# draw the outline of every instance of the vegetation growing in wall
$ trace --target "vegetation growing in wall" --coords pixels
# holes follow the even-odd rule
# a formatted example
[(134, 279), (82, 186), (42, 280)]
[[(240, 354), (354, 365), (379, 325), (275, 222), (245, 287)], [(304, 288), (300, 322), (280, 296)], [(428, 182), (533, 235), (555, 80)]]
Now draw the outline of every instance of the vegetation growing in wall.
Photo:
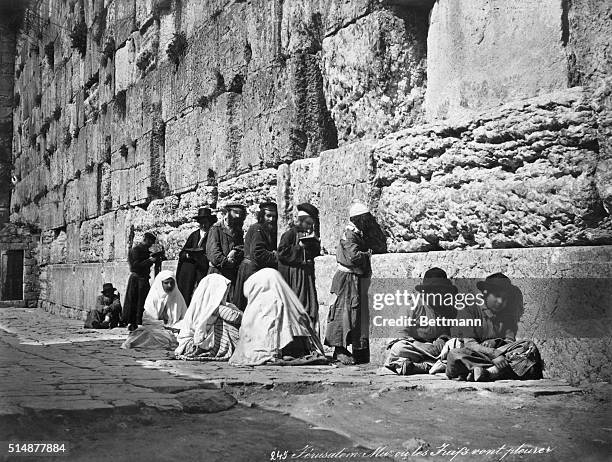
[(170, 61), (174, 63), (177, 68), (181, 60), (184, 56), (187, 48), (187, 40), (185, 32), (180, 32), (174, 34), (172, 40), (169, 44), (166, 51), (168, 57)]
[(44, 50), (45, 56), (48, 64), (53, 70), (54, 66), (54, 62), (55, 44), (54, 42), (50, 42), (45, 46)]
[(171, 12), (172, 0), (155, 0), (152, 9), (153, 17), (157, 19), (163, 14)]
[(46, 136), (50, 127), (50, 124), (52, 119), (50, 117), (46, 117), (48, 118), (45, 118), (40, 128), (40, 135), (45, 136)]
[(79, 51), (80, 55), (84, 57), (86, 53), (87, 43), (87, 27), (84, 21), (79, 21), (73, 28), (70, 34), (71, 43), (71, 47)]
[(68, 128), (64, 128), (64, 133), (63, 142), (65, 147), (69, 147), (71, 145), (72, 137), (70, 133)]
[(136, 62), (136, 66), (140, 71), (144, 73), (148, 68), (154, 60), (154, 56), (151, 50), (147, 49), (138, 55)]

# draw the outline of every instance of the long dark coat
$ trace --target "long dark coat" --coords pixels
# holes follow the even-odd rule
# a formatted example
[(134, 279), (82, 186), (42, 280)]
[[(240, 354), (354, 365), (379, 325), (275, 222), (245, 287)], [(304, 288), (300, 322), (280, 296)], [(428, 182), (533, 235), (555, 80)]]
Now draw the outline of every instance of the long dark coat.
[[(187, 305), (189, 306), (192, 295), (199, 282), (208, 274), (209, 264), (206, 254), (206, 241), (208, 237), (208, 231), (201, 247), (198, 246), (200, 239), (200, 230), (196, 229), (188, 238), (179, 255), (179, 260), (176, 273), (177, 281), (177, 285), (184, 298)], [(201, 251), (191, 251), (188, 249), (197, 249), (198, 247)]]

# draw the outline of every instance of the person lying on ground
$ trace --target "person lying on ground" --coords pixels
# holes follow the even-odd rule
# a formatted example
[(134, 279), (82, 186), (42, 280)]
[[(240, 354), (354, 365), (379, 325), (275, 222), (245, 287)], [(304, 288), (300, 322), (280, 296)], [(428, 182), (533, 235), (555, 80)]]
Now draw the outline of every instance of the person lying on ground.
[(97, 296), (95, 307), (89, 311), (84, 326), (85, 328), (100, 329), (112, 329), (119, 325), (122, 309), (119, 294), (111, 283), (104, 283), (102, 290), (101, 295)]
[(453, 296), (457, 293), (457, 289), (448, 278), (444, 270), (434, 267), (425, 272), (422, 284), (416, 286), (416, 290), (419, 294), (417, 307), (410, 307), (408, 326), (402, 329), (402, 337), (394, 340), (388, 345), (384, 366), (399, 375), (427, 374), (439, 358), (445, 345), (450, 338), (450, 327), (443, 322), (437, 322), (433, 325), (429, 325), (429, 320), (448, 319), (453, 319), (457, 317)]
[(155, 278), (144, 304), (143, 324), (130, 333), (121, 348), (149, 348), (174, 349), (177, 345), (175, 334), (180, 331), (181, 323), (187, 309), (184, 299), (177, 287), (175, 276), (171, 271), (162, 270)]
[(247, 301), (239, 332), (238, 342), (235, 350), (229, 361), (230, 364), (240, 366), (252, 366), (266, 364), (288, 365), (311, 364), (323, 364), (327, 363), (320, 340), (313, 328), (308, 314), (295, 294), (277, 270), (270, 268), (263, 268), (245, 280), (244, 291)]
[(198, 361), (227, 361), (233, 353), (238, 340), (239, 328), (243, 313), (227, 300), (231, 281), (220, 274), (210, 274), (201, 280), (193, 295), (191, 302), (183, 319), (181, 328), (178, 338), (178, 346), (175, 350), (176, 359)]
[(537, 347), (532, 341), (526, 340), (516, 341), (518, 322), (523, 312), (523, 302), (521, 290), (511, 283), (510, 279), (502, 273), (496, 273), (487, 277), (485, 281), (478, 282), (477, 287), (483, 292), (485, 303), (471, 305), (462, 310), (460, 317), (480, 320), (480, 326), (473, 328), (473, 332), (467, 335), (462, 331), (462, 327), (453, 328), (453, 336), (462, 338), (465, 347), (450, 350), (447, 357), (446, 376), (452, 379), (475, 381), (490, 381), (502, 379), (542, 379), (543, 363)]

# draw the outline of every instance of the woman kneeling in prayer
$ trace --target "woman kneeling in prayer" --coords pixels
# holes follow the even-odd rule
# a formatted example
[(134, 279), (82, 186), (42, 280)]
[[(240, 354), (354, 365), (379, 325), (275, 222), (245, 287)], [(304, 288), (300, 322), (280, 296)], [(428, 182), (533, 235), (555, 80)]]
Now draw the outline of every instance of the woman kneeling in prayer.
[(509, 278), (501, 273), (496, 273), (487, 277), (485, 281), (478, 282), (477, 286), (483, 293), (485, 300), (484, 305), (471, 305), (460, 312), (459, 318), (480, 320), (480, 327), (474, 327), (474, 331), (468, 335), (464, 332), (453, 333), (453, 337), (462, 337), (464, 348), (452, 349), (448, 352), (446, 370), (446, 375), (450, 378), (472, 381), (490, 381), (502, 379), (542, 379), (543, 362), (536, 345), (529, 340), (515, 341), (518, 323), (523, 311), (522, 292), (512, 284)]
[(144, 306), (143, 324), (129, 334), (121, 348), (174, 349), (177, 345), (175, 334), (181, 329), (181, 321), (187, 309), (184, 299), (177, 287), (175, 276), (171, 271), (164, 270), (157, 275), (147, 295)]
[(192, 297), (190, 305), (184, 317), (178, 339), (179, 344), (175, 351), (176, 359), (199, 361), (227, 361), (233, 353), (238, 339), (239, 328), (243, 313), (234, 305), (226, 301), (231, 281), (220, 274), (210, 274), (201, 280)]
[(261, 365), (266, 363), (280, 365), (323, 364), (327, 363), (320, 340), (313, 328), (308, 314), (291, 288), (276, 269), (264, 268), (251, 275), (244, 283), (244, 293), (248, 302), (244, 312), (239, 332), (239, 339), (234, 353), (228, 362), (233, 365)]

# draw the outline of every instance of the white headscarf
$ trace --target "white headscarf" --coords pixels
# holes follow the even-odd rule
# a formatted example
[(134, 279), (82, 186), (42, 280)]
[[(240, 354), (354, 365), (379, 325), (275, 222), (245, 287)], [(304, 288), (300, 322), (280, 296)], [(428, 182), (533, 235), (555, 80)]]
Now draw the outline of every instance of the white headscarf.
[[(160, 320), (165, 306), (167, 311), (168, 321), (167, 325), (171, 327), (180, 328), (179, 323), (187, 310), (187, 306), (183, 297), (177, 286), (175, 276), (173, 272), (166, 270), (162, 270), (155, 278), (146, 298), (144, 307), (146, 315), (154, 320)], [(169, 294), (165, 292), (162, 286), (162, 282), (168, 279), (172, 279), (176, 282), (173, 289)]]
[(310, 332), (306, 323), (310, 322), (307, 312), (291, 288), (277, 270), (270, 268), (265, 268), (256, 272), (245, 281), (244, 288), (244, 293), (248, 300), (243, 316), (235, 352), (228, 362), (234, 365), (258, 365), (270, 360), (286, 346), (297, 336), (310, 337)]
[(185, 354), (188, 345), (192, 345), (207, 350), (214, 346), (214, 325), (218, 315), (217, 309), (224, 300), (230, 282), (231, 281), (220, 274), (213, 273), (205, 277), (201, 280), (192, 297), (189, 308), (185, 314), (181, 329), (178, 338), (179, 345), (175, 352), (177, 354)]

